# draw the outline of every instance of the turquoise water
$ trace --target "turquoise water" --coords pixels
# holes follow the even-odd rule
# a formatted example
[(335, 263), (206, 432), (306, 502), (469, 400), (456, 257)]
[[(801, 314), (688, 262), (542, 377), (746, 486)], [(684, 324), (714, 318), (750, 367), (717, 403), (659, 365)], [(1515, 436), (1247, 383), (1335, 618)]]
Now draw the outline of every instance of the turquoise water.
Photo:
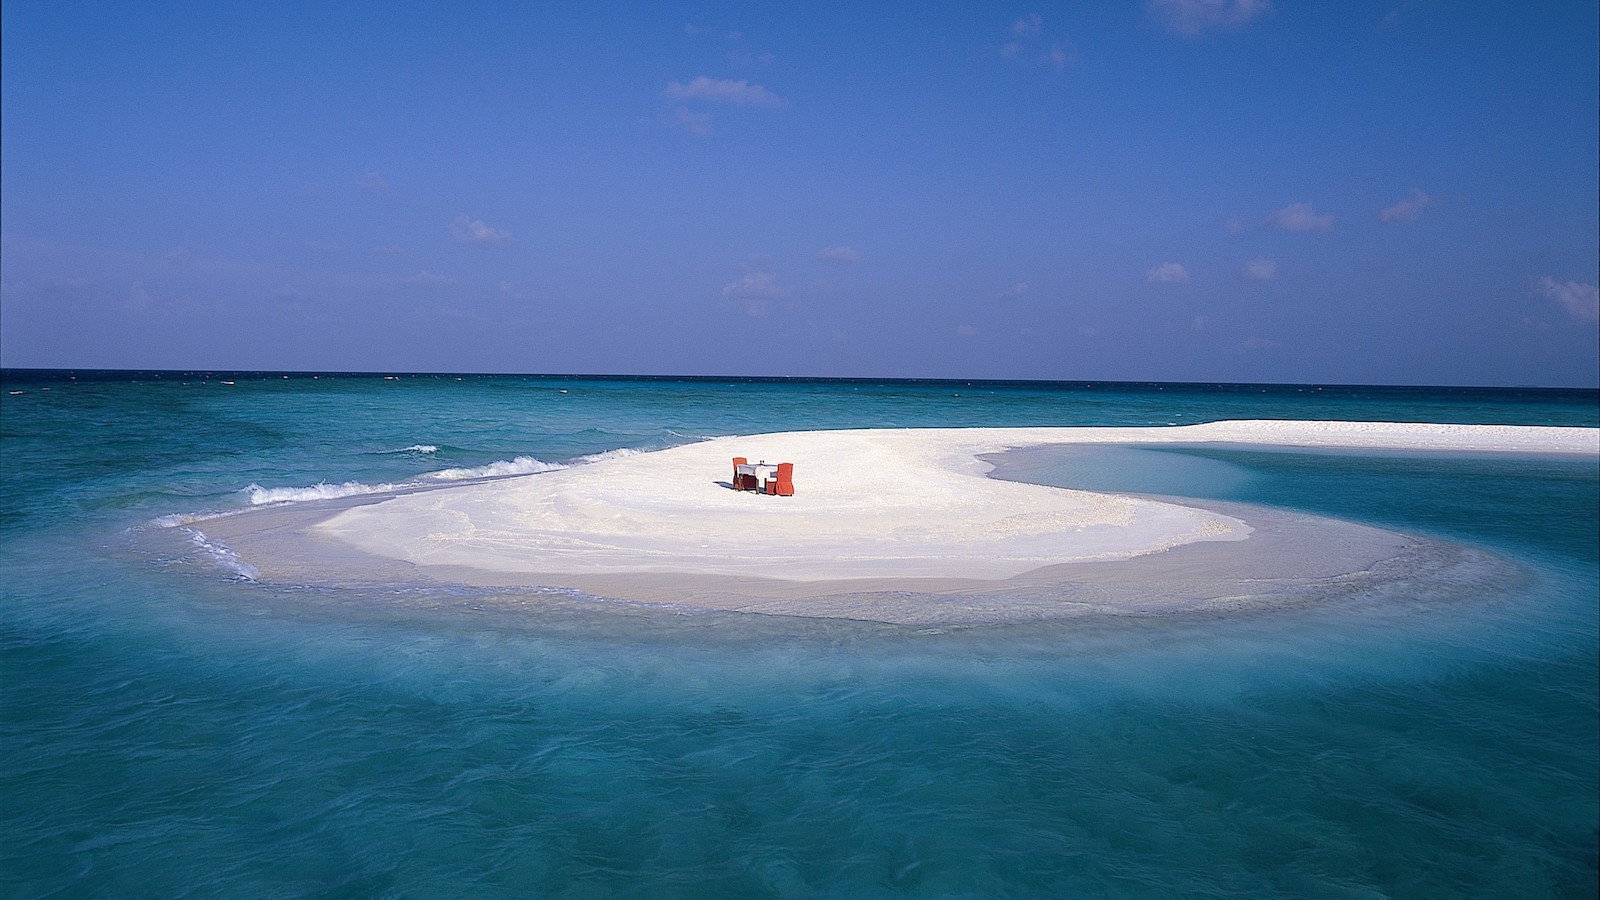
[(0, 403), (0, 878), (7, 895), (1059, 896), (1593, 896), (1600, 811), (1599, 473), (1594, 460), (1118, 448), (1026, 458), (1027, 477), (1046, 483), (1213, 498), (1305, 510), (1469, 544), (1511, 561), (1515, 575), (1419, 598), (1227, 617), (1126, 618), (947, 631), (651, 609), (562, 593), (268, 587), (246, 580), (214, 546), (144, 541), (161, 517), (246, 508), (256, 499), (366, 490), (447, 471), (532, 471), (602, 453), (669, 446), (711, 435), (816, 427), (1190, 423), (1221, 418), (1322, 418), (1597, 425), (1600, 404), (1591, 392), (1229, 386), (627, 380), (466, 376), (268, 376), (244, 373), (46, 374), (6, 371)]

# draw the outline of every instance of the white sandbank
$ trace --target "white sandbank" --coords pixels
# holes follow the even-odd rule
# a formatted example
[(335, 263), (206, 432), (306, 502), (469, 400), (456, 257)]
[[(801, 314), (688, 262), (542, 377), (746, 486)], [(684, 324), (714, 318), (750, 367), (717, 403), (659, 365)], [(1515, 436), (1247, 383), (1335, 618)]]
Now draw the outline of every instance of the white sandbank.
[[(782, 433), (722, 438), (657, 452), (619, 455), (557, 471), (447, 487), (400, 487), (395, 492), (268, 506), (203, 521), (204, 531), (262, 583), (340, 587), (395, 586), (385, 597), (437, 596), (407, 587), (464, 584), (471, 598), (548, 615), (583, 596), (772, 615), (852, 619), (917, 626), (1035, 621), (1094, 615), (1204, 614), (1353, 600), (1379, 603), (1457, 597), (1455, 585), (1521, 578), (1514, 568), (1481, 551), (1291, 511), (1205, 501), (1176, 503), (990, 479), (987, 454), (1053, 445), (1232, 445), (1441, 452), (1561, 454), (1600, 459), (1600, 429), (1267, 421), (1150, 428), (893, 429)], [(732, 491), (732, 457), (794, 462), (795, 497), (772, 497)]]
[[(1600, 454), (1600, 429), (1294, 421), (1232, 421), (1191, 426), (1156, 428), (1004, 428), (811, 431), (728, 437), (526, 477), (410, 494), (345, 510), (315, 526), (315, 532), (365, 552), (422, 566), (500, 573), (588, 576), (666, 574), (751, 577), (817, 584), (850, 579), (920, 578), (1005, 579), (1046, 566), (1127, 559), (1199, 542), (1246, 540), (1252, 526), (1234, 516), (1174, 503), (994, 480), (980, 455), (1033, 446), (1093, 443), (1135, 445), (1221, 443), (1278, 446), (1479, 452)], [(795, 497), (768, 497), (729, 489), (733, 456), (795, 463)]]

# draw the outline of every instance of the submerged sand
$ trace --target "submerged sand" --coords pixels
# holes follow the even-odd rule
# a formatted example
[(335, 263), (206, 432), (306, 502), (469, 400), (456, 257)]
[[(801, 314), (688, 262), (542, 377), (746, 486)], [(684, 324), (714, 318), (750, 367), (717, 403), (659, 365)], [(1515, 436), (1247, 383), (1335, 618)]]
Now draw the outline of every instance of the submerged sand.
[[(266, 509), (205, 523), (206, 533), (225, 541), (267, 581), (334, 584), (406, 582), (569, 588), (604, 597), (754, 612), (920, 623), (999, 621), (1104, 612), (1148, 612), (1282, 603), (1330, 590), (1371, 590), (1384, 583), (1482, 566), (1484, 560), (1458, 548), (1330, 519), (1234, 505), (1185, 503), (995, 480), (982, 456), (1027, 447), (1078, 444), (1203, 444), (1600, 455), (1597, 429), (1274, 421), (1159, 428), (887, 429), (784, 433), (721, 438), (661, 451), (624, 455), (559, 471), (454, 487)], [(795, 463), (795, 497), (773, 497), (731, 490), (732, 457)]]

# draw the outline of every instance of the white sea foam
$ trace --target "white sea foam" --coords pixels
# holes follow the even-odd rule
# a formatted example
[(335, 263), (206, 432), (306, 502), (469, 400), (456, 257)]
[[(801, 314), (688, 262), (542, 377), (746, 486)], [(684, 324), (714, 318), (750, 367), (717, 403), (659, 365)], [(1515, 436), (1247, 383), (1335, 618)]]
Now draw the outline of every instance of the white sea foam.
[(434, 454), (439, 450), (438, 446), (429, 444), (415, 444), (405, 447), (391, 450), (381, 451), (386, 454), (409, 453)]
[(159, 516), (151, 520), (147, 525), (158, 528), (172, 528), (186, 526), (198, 522), (229, 516), (236, 514), (237, 510), (226, 510), (224, 511), (213, 511), (182, 513)]
[(587, 464), (594, 463), (652, 452), (647, 450), (632, 448), (620, 448), (578, 457), (574, 462)]
[(435, 480), (451, 481), (493, 477), (534, 474), (566, 468), (564, 465), (544, 462), (528, 456), (519, 456), (510, 461), (500, 460), (482, 466), (450, 468), (427, 474), (423, 477)]
[[(336, 484), (324, 481), (307, 487), (267, 488), (253, 482), (243, 490), (251, 506), (326, 500), (420, 487), (436, 481), (463, 481), (487, 478), (534, 474), (568, 468), (563, 464), (549, 463), (527, 456), (520, 456), (510, 460), (500, 460), (480, 466), (450, 468), (423, 474), (418, 479), (395, 483), (370, 484), (354, 480)], [(158, 518), (155, 524), (167, 527), (185, 524), (196, 519), (191, 514)], [(423, 448), (415, 452), (430, 452)]]
[(357, 481), (351, 481), (340, 484), (321, 482), (309, 487), (267, 488), (253, 483), (245, 489), (251, 506), (288, 502), (299, 502), (332, 499), (394, 490), (399, 486), (387, 483), (372, 485)]
[(189, 528), (190, 538), (195, 548), (217, 566), (245, 580), (254, 581), (261, 575), (256, 568), (242, 561), (238, 554), (222, 542), (210, 539), (199, 529)]

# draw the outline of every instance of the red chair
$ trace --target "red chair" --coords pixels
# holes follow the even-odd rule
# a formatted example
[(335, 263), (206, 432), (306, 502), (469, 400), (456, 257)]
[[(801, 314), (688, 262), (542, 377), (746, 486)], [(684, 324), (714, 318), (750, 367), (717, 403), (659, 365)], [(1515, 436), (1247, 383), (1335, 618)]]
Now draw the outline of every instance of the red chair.
[(742, 457), (734, 457), (733, 462), (734, 466), (733, 485), (734, 490), (756, 490), (756, 479), (754, 475), (744, 474), (739, 474), (738, 467), (747, 464), (747, 459)]
[(767, 480), (767, 493), (779, 496), (793, 496), (795, 491), (792, 483), (793, 463), (779, 463), (775, 477)]

